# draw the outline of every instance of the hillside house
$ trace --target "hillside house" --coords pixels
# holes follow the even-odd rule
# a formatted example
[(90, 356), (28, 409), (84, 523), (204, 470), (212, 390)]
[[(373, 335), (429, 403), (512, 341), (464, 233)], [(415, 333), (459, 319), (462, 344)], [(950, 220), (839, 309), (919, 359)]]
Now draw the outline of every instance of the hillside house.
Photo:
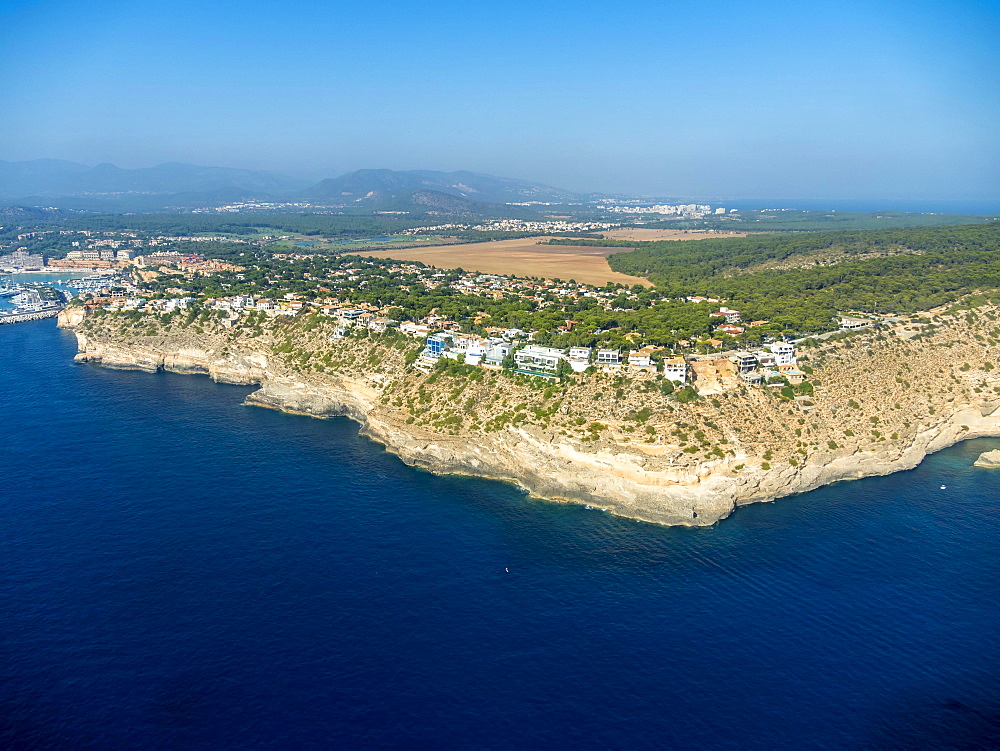
[(686, 383), (687, 380), (688, 368), (686, 360), (682, 357), (667, 358), (663, 362), (663, 374), (665, 378), (678, 383)]
[(596, 356), (596, 364), (599, 366), (620, 366), (622, 362), (621, 354), (619, 350), (605, 349), (598, 349)]
[(753, 353), (746, 351), (736, 351), (729, 358), (734, 364), (738, 373), (746, 373), (755, 370), (758, 366), (758, 359)]
[(422, 357), (431, 360), (437, 360), (444, 354), (448, 347), (448, 343), (451, 338), (449, 334), (439, 333), (427, 337), (425, 348), (422, 353)]
[(656, 347), (648, 345), (636, 350), (629, 352), (628, 361), (629, 366), (638, 369), (647, 369), (652, 367), (652, 354), (656, 351)]
[(839, 320), (839, 326), (841, 330), (854, 330), (873, 325), (870, 320), (845, 316), (841, 316)]
[(425, 338), (430, 334), (432, 330), (430, 326), (415, 323), (407, 321), (400, 324), (399, 329), (402, 333), (415, 338)]
[(589, 367), (592, 351), (590, 347), (570, 347), (568, 355), (568, 361), (574, 372), (582, 372)]
[(565, 359), (565, 354), (562, 350), (534, 345), (529, 345), (514, 353), (515, 362), (517, 371), (530, 375), (536, 375), (553, 376), (558, 370), (560, 360)]
[(474, 343), (468, 346), (465, 352), (465, 363), (470, 365), (479, 366), (481, 363), (487, 349), (486, 342), (482, 343)]
[(513, 345), (509, 343), (503, 342), (501, 343), (493, 343), (485, 353), (481, 361), (482, 367), (489, 368), (498, 369), (502, 368), (504, 360), (511, 355), (513, 349)]
[(775, 357), (775, 364), (778, 366), (794, 365), (796, 362), (796, 357), (795, 348), (793, 344), (786, 342), (777, 342), (767, 345), (767, 347)]
[(720, 309), (712, 314), (714, 317), (722, 317), (725, 319), (726, 323), (733, 324), (740, 322), (740, 311), (732, 310), (726, 307), (720, 307)]
[(806, 379), (807, 375), (805, 372), (793, 367), (787, 367), (785, 368), (779, 368), (779, 372), (788, 380), (789, 384), (794, 385), (800, 384)]

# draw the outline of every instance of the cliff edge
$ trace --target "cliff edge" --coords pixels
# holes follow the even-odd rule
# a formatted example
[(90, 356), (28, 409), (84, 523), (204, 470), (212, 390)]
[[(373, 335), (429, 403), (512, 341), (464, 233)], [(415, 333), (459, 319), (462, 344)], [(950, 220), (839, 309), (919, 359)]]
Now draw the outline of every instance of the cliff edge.
[(409, 464), (440, 473), (456, 473), (511, 481), (540, 498), (589, 504), (626, 517), (669, 525), (709, 525), (729, 515), (738, 505), (771, 500), (834, 482), (912, 469), (928, 454), (968, 438), (1000, 435), (1000, 377), (994, 375), (1000, 342), (991, 335), (996, 309), (937, 313), (932, 324), (858, 333), (847, 341), (820, 343), (803, 351), (813, 372), (813, 397), (784, 398), (775, 390), (742, 385), (683, 404), (658, 391), (652, 374), (586, 374), (561, 384), (537, 383), (498, 372), (457, 368), (421, 373), (407, 365), (416, 343), (398, 334), (331, 339), (332, 326), (318, 317), (277, 321), (265, 328), (225, 328), (209, 318), (190, 323), (110, 314), (84, 317), (76, 308), (60, 314), (60, 325), (75, 330), (80, 351), (75, 360), (117, 368), (207, 375), (219, 382), (260, 385), (246, 403), (315, 417), (347, 416), (361, 424), (363, 432)]

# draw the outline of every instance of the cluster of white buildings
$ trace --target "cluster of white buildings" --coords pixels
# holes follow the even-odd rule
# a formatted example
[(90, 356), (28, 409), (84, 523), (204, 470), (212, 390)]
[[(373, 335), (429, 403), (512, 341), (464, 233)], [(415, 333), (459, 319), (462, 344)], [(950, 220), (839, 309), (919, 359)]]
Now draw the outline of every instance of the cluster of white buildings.
[(68, 251), (64, 259), (70, 261), (126, 261), (131, 260), (134, 256), (134, 252), (128, 249), (118, 250), (108, 248), (83, 249)]
[(607, 372), (625, 369), (651, 373), (662, 372), (665, 377), (678, 383), (686, 383), (688, 379), (688, 364), (684, 357), (666, 358), (659, 364), (652, 358), (658, 348), (648, 345), (624, 354), (618, 349), (596, 349), (589, 347), (572, 347), (563, 349), (541, 346), (530, 342), (531, 335), (517, 329), (511, 329), (487, 338), (474, 335), (443, 331), (438, 331), (427, 336), (426, 345), (415, 365), (417, 369), (426, 371), (442, 358), (461, 359), (467, 364), (499, 370), (512, 358), (515, 372), (554, 380), (562, 372), (566, 372), (562, 363), (572, 372), (581, 373), (592, 367)]
[(6, 256), (0, 256), (0, 268), (5, 268), (15, 270), (34, 270), (43, 268), (46, 264), (43, 254), (31, 254), (27, 252), (25, 248), (19, 248)]
[[(709, 205), (697, 204), (682, 204), (676, 205), (656, 204), (647, 206), (615, 205), (602, 205), (597, 208), (611, 213), (626, 214), (654, 214), (668, 216), (678, 216), (686, 218), (701, 218), (708, 215), (726, 215), (728, 210), (723, 207), (718, 207), (714, 209)], [(729, 213), (736, 213), (737, 209), (732, 209)]]
[(210, 214), (239, 213), (243, 212), (254, 213), (278, 211), (294, 211), (315, 208), (328, 208), (324, 206), (317, 206), (309, 202), (278, 202), (256, 201), (242, 201), (214, 207), (193, 208), (191, 213), (200, 214)]
[(760, 384), (783, 378), (794, 386), (806, 379), (806, 373), (798, 368), (796, 352), (794, 344), (782, 341), (769, 344), (759, 349), (735, 351), (727, 358), (732, 362), (738, 375), (748, 384)]
[(485, 232), (526, 232), (543, 234), (605, 231), (619, 227), (621, 223), (607, 222), (570, 222), (561, 220), (539, 221), (531, 221), (515, 219), (498, 219), (475, 224), (452, 223), (420, 227), (403, 230), (400, 235), (418, 235), (430, 232), (438, 233), (449, 230), (469, 230)]

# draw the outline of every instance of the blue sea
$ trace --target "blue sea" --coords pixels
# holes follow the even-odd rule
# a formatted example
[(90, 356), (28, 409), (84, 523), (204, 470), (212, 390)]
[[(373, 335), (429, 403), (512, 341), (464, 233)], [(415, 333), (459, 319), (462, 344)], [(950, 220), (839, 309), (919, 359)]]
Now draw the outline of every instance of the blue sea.
[(249, 388), (215, 384), (203, 377), (121, 372), (72, 363), (75, 340), (49, 320), (0, 328), (0, 749), (667, 748), (725, 749), (997, 748), (1000, 739), (1000, 474), (970, 466), (980, 451), (1000, 447), (993, 439), (966, 443), (935, 455), (914, 471), (833, 486), (770, 504), (750, 505), (711, 529), (662, 528), (575, 506), (533, 501), (508, 484), (417, 472), (364, 438), (347, 419), (320, 421), (240, 405)]

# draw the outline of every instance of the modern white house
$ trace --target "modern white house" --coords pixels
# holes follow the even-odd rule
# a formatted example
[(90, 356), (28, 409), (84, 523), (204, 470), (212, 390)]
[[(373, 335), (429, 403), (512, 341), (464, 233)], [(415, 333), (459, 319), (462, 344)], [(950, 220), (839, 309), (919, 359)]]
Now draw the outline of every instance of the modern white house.
[(501, 343), (493, 343), (485, 353), (481, 361), (482, 367), (489, 368), (500, 369), (503, 365), (504, 360), (513, 352), (513, 345), (506, 342)]
[(568, 355), (568, 361), (574, 372), (583, 372), (590, 366), (590, 362), (592, 351), (590, 347), (570, 347)]
[(558, 370), (560, 360), (565, 359), (566, 355), (562, 350), (534, 345), (529, 345), (514, 353), (516, 368), (519, 372), (534, 375), (554, 375)]
[(871, 320), (856, 318), (847, 316), (841, 316), (839, 321), (840, 329), (843, 330), (854, 330), (873, 325)]
[(639, 349), (629, 352), (628, 361), (629, 366), (636, 368), (648, 368), (652, 366), (652, 356), (657, 348), (650, 346), (645, 346)]
[(615, 366), (620, 365), (622, 361), (620, 350), (604, 349), (598, 349), (596, 356), (596, 364), (600, 366)]
[(477, 366), (481, 364), (483, 358), (486, 352), (486, 347), (481, 343), (473, 343), (466, 348), (465, 355), (465, 363), (471, 365)]
[(687, 363), (683, 357), (667, 358), (663, 362), (663, 373), (664, 377), (672, 381), (680, 383), (686, 383), (687, 379), (688, 369)]
[(775, 357), (775, 362), (776, 366), (792, 365), (796, 364), (796, 357), (795, 348), (793, 344), (786, 342), (775, 342), (766, 346)]

